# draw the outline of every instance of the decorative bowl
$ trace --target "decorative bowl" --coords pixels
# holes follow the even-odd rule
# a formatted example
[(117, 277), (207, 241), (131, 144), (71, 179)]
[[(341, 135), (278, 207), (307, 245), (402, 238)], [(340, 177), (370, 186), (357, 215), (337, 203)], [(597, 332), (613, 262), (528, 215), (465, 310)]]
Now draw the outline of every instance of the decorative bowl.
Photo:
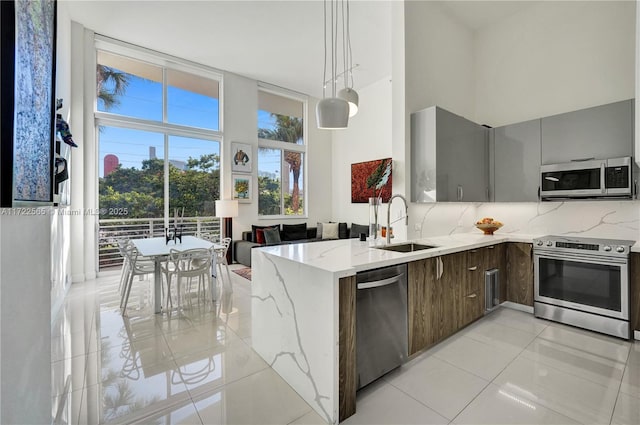
[(486, 235), (493, 235), (494, 232), (503, 226), (503, 224), (501, 223), (487, 223), (477, 224), (477, 223), (474, 225)]

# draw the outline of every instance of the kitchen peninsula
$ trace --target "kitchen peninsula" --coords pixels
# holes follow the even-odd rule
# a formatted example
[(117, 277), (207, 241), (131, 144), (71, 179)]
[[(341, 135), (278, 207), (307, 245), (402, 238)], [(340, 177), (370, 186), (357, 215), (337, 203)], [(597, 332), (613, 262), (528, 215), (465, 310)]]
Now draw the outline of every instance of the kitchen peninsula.
[(399, 264), (415, 262), (430, 258), (507, 242), (531, 243), (533, 236), (508, 234), (491, 236), (479, 234), (455, 234), (450, 236), (421, 239), (415, 242), (436, 246), (436, 248), (406, 253), (376, 249), (371, 243), (352, 239), (267, 247), (252, 250), (253, 279), (252, 284), (252, 343), (254, 350), (300, 394), (327, 423), (337, 423), (355, 413), (355, 277), (358, 272)]

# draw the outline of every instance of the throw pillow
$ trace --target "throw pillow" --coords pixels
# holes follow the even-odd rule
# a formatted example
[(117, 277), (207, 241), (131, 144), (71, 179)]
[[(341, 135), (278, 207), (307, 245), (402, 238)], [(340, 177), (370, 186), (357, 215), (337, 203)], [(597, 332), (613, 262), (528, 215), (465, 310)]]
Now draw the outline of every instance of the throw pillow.
[(274, 225), (262, 226), (252, 225), (252, 241), (258, 243), (256, 237), (256, 231), (257, 229), (274, 228), (279, 229), (279, 225)]
[(307, 239), (307, 226), (305, 222), (301, 224), (289, 225), (285, 224), (283, 225), (282, 240), (287, 241), (302, 240)]
[(349, 236), (348, 232), (347, 223), (345, 222), (341, 223), (337, 223), (339, 224), (339, 238), (342, 239), (347, 239)]
[(369, 235), (369, 228), (368, 226), (352, 223), (350, 233), (350, 238), (358, 238), (360, 234), (361, 233), (365, 233), (368, 237)]
[(256, 237), (255, 242), (259, 244), (265, 244), (265, 239), (264, 230), (266, 229), (261, 228), (255, 230)]
[(280, 234), (279, 230), (275, 228), (267, 228), (263, 230), (264, 236), (266, 243), (266, 245), (272, 245), (279, 244), (281, 243)]
[(339, 237), (339, 228), (338, 223), (323, 223), (322, 229), (323, 228), (322, 238), (323, 240), (334, 239), (338, 239)]
[(322, 239), (323, 227), (323, 223), (319, 222), (317, 222), (317, 227), (316, 225), (317, 230), (316, 237), (318, 239)]

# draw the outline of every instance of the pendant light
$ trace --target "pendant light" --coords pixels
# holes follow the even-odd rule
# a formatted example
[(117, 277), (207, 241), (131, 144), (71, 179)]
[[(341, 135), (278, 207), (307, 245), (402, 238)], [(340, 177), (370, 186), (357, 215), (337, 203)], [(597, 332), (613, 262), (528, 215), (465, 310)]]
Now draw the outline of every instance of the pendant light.
[[(344, 78), (345, 88), (341, 89), (338, 94), (338, 97), (348, 102), (349, 108), (349, 117), (356, 115), (358, 111), (359, 99), (359, 95), (353, 88), (353, 62), (350, 35), (350, 11), (349, 0), (346, 0), (346, 36), (343, 29), (343, 45), (345, 69)], [(344, 15), (344, 6), (343, 8), (343, 17)], [(347, 77), (347, 71), (349, 75)]]
[(324, 57), (323, 80), (323, 99), (317, 104), (316, 111), (317, 124), (319, 129), (342, 129), (347, 128), (349, 115), (349, 105), (347, 101), (336, 96), (337, 47), (338, 25), (337, 0), (329, 0), (331, 8), (331, 73), (332, 97), (329, 98), (325, 97), (326, 85), (327, 47), (327, 0), (324, 0)]

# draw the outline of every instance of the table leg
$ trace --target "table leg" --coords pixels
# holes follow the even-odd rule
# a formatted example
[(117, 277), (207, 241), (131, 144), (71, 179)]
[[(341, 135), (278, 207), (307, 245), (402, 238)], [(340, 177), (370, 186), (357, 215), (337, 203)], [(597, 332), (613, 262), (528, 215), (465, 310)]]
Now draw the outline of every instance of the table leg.
[(162, 286), (161, 277), (161, 258), (157, 257), (154, 262), (155, 266), (154, 275), (154, 313), (161, 313), (162, 298), (161, 293), (161, 284)]

